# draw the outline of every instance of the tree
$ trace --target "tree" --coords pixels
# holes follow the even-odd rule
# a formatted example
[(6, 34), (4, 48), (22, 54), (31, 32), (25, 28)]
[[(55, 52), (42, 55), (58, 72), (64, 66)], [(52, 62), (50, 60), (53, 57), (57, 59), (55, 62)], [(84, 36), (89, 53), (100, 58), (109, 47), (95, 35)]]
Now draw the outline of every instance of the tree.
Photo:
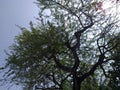
[(115, 38), (111, 40), (111, 45), (113, 43), (117, 43), (117, 44), (116, 48), (113, 49), (112, 56), (113, 60), (114, 60), (111, 64), (112, 67), (110, 71), (109, 69), (109, 72), (110, 80), (108, 84), (112, 89), (113, 90), (119, 90), (120, 88), (120, 56), (119, 58), (120, 54), (120, 41), (119, 43), (120, 39), (120, 33), (118, 33)]
[[(35, 87), (43, 90), (49, 89), (52, 90), (66, 90), (70, 89), (75, 90), (82, 90), (86, 89), (84, 83), (88, 87), (92, 86), (97, 85), (96, 87), (91, 87), (90, 89), (98, 89), (99, 81), (97, 81), (99, 74), (103, 72), (103, 73), (106, 78), (106, 70), (109, 71), (108, 67), (112, 60), (111, 53), (114, 49), (118, 43), (112, 45), (108, 44), (111, 42), (111, 38), (115, 37), (115, 34), (119, 32), (116, 31), (119, 29), (118, 23), (119, 19), (110, 15), (104, 15), (104, 12), (96, 10), (97, 1), (89, 0), (51, 0), (37, 0), (37, 4), (40, 8), (39, 19), (40, 25), (35, 26), (30, 22), (31, 29), (27, 30), (26, 28), (22, 28), (22, 33), (16, 37), (15, 42), (10, 49), (12, 50), (8, 55), (6, 66), (3, 68), (9, 69), (5, 75), (8, 77), (11, 77), (11, 80), (16, 83), (20, 83), (24, 85), (24, 90), (32, 90), (32, 87), (37, 83)], [(94, 81), (97, 83), (92, 83)]]

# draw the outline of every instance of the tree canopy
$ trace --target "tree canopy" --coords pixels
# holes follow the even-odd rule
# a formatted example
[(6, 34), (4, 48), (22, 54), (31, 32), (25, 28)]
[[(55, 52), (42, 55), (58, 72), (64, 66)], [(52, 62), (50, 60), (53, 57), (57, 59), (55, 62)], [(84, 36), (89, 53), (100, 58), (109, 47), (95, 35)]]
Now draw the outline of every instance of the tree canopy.
[(103, 11), (98, 6), (99, 1), (89, 0), (37, 0), (36, 4), (37, 4), (40, 9), (39, 18), (36, 19), (39, 21), (38, 25), (34, 25), (31, 21), (30, 24), (30, 29), (21, 28), (22, 33), (15, 37), (15, 42), (10, 47), (11, 52), (7, 53), (8, 57), (6, 59), (6, 65), (2, 68), (7, 70), (4, 76), (6, 78), (10, 78), (11, 81), (17, 84), (21, 84), (24, 86), (24, 90), (33, 90), (33, 86), (35, 89), (48, 90), (87, 90), (85, 89), (92, 90), (104, 90), (106, 89), (101, 89), (101, 85), (102, 86), (108, 89), (113, 87), (118, 89), (120, 82), (119, 76), (120, 72), (120, 67), (119, 69), (120, 63), (119, 53), (120, 45), (119, 22), (119, 18), (110, 14), (106, 16)]

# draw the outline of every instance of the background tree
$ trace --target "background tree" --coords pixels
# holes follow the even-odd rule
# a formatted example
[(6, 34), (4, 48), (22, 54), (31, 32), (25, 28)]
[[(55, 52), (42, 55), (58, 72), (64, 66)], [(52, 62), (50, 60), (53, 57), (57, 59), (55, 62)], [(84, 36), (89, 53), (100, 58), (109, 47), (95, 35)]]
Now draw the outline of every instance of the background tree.
[[(37, 4), (40, 9), (39, 17), (38, 19), (40, 23), (35, 26), (31, 23), (30, 24), (31, 27), (29, 31), (25, 28), (22, 28), (22, 33), (16, 37), (15, 42), (10, 48), (11, 52), (8, 55), (6, 66), (4, 68), (9, 70), (5, 73), (5, 77), (11, 78), (12, 81), (16, 83), (20, 83), (24, 85), (24, 90), (32, 90), (33, 85), (35, 87), (43, 90), (48, 89), (55, 90), (59, 89), (60, 90), (66, 90), (70, 89), (75, 90), (85, 90), (87, 86), (90, 90), (94, 90), (98, 89), (99, 83), (99, 76), (101, 72), (107, 79), (106, 71), (109, 71), (109, 67), (112, 59), (113, 62), (112, 53), (111, 53), (114, 49), (119, 43), (115, 43), (110, 45), (112, 37), (113, 39), (119, 28), (118, 23), (119, 19), (110, 15), (104, 15), (104, 12), (102, 12), (101, 8), (98, 8), (98, 2), (93, 0), (41, 0), (37, 0)], [(94, 81), (96, 83), (91, 83)]]
[(112, 69), (111, 67), (111, 71), (110, 69), (109, 72), (110, 80), (108, 84), (110, 88), (111, 86), (112, 90), (119, 90), (120, 88), (120, 41), (119, 43), (120, 39), (120, 33), (118, 33), (115, 38), (111, 40), (111, 44), (116, 43), (117, 43), (116, 49), (115, 47), (112, 52), (112, 57), (114, 61), (111, 63)]

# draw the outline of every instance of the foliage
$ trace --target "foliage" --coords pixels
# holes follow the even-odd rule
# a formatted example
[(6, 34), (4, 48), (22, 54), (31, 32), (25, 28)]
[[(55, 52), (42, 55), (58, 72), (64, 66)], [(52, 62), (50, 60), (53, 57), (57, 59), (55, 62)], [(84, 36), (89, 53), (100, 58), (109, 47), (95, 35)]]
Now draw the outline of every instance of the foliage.
[[(110, 64), (113, 59), (112, 55), (113, 55), (112, 51), (116, 52), (115, 48), (118, 43), (111, 44), (113, 38), (117, 39), (116, 38), (116, 34), (119, 29), (118, 23), (119, 19), (110, 15), (102, 15), (105, 13), (97, 9), (101, 9), (101, 4), (99, 8), (95, 5), (102, 3), (97, 1), (91, 0), (37, 0), (37, 4), (40, 9), (39, 18), (39, 25), (34, 26), (31, 21), (30, 26), (30, 31), (25, 28), (21, 28), (22, 33), (15, 38), (15, 42), (10, 48), (11, 52), (8, 55), (6, 66), (4, 68), (9, 70), (5, 74), (5, 78), (10, 77), (12, 82), (23, 84), (25, 90), (32, 90), (32, 87), (38, 88), (44, 90), (48, 89), (53, 90), (85, 90), (89, 88), (89, 90), (98, 90), (99, 88), (100, 74), (104, 75), (106, 79), (107, 77), (106, 71), (109, 71)], [(113, 68), (116, 68), (113, 63)], [(118, 55), (119, 54), (113, 54)]]
[[(112, 53), (113, 53), (112, 57), (114, 61), (114, 62), (111, 63), (112, 68), (109, 72), (110, 76), (109, 86), (114, 90), (119, 90), (120, 88), (120, 56), (119, 58), (120, 54), (120, 41), (119, 43), (120, 39), (120, 33), (118, 34), (117, 34), (115, 39), (114, 42), (114, 43), (118, 43), (116, 47), (114, 48)], [(112, 42), (113, 44), (113, 40), (111, 40)]]
[[(63, 32), (62, 28), (58, 27), (59, 28), (54, 28), (54, 31), (52, 28), (48, 30), (46, 29), (47, 30), (34, 29), (33, 27), (32, 31), (29, 31), (25, 29), (22, 30), (22, 34), (18, 35), (15, 39), (15, 43), (10, 47), (11, 51), (9, 55), (8, 53), (8, 57), (6, 67), (9, 67), (9, 71), (7, 72), (8, 76), (14, 73), (16, 75), (12, 77), (12, 79), (13, 81), (22, 83), (23, 84), (29, 84), (29, 86), (33, 87), (33, 86), (36, 82), (40, 82), (44, 83), (49, 84), (50, 81), (52, 84), (51, 79), (53, 78), (52, 75), (58, 73), (56, 77), (55, 78), (61, 77), (61, 79), (64, 78), (61, 71), (58, 71), (58, 69), (56, 69), (53, 61), (52, 59), (54, 58), (51, 58), (52, 54), (55, 55), (60, 54), (58, 53), (65, 54), (66, 52), (66, 47), (64, 47), (65, 40), (67, 40), (67, 33)], [(62, 58), (67, 59), (68, 56), (64, 55), (63, 54)], [(66, 62), (61, 62), (64, 63)], [(60, 55), (59, 56), (60, 58)]]

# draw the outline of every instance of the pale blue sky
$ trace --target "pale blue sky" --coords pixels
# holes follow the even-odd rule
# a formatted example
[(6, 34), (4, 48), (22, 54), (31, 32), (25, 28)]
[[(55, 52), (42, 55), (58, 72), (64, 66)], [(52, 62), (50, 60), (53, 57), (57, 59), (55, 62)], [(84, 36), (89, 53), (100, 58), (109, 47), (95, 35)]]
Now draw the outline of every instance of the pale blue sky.
[[(8, 50), (8, 48), (14, 41), (14, 36), (19, 35), (17, 34), (21, 32), (20, 31), (19, 28), (14, 25), (17, 25), (25, 27), (29, 27), (29, 22), (31, 21), (36, 22), (35, 17), (38, 17), (38, 13), (39, 9), (38, 8), (33, 2), (35, 2), (35, 0), (0, 0), (0, 66), (4, 64), (5, 63), (4, 61), (6, 56), (4, 52), (4, 50)], [(10, 90), (23, 90), (19, 87), (21, 86), (15, 86), (15, 85), (9, 89)], [(7, 88), (7, 85), (3, 85), (5, 86), (0, 86), (0, 90), (8, 90)], [(0, 74), (0, 78), (2, 78), (2, 74)]]

